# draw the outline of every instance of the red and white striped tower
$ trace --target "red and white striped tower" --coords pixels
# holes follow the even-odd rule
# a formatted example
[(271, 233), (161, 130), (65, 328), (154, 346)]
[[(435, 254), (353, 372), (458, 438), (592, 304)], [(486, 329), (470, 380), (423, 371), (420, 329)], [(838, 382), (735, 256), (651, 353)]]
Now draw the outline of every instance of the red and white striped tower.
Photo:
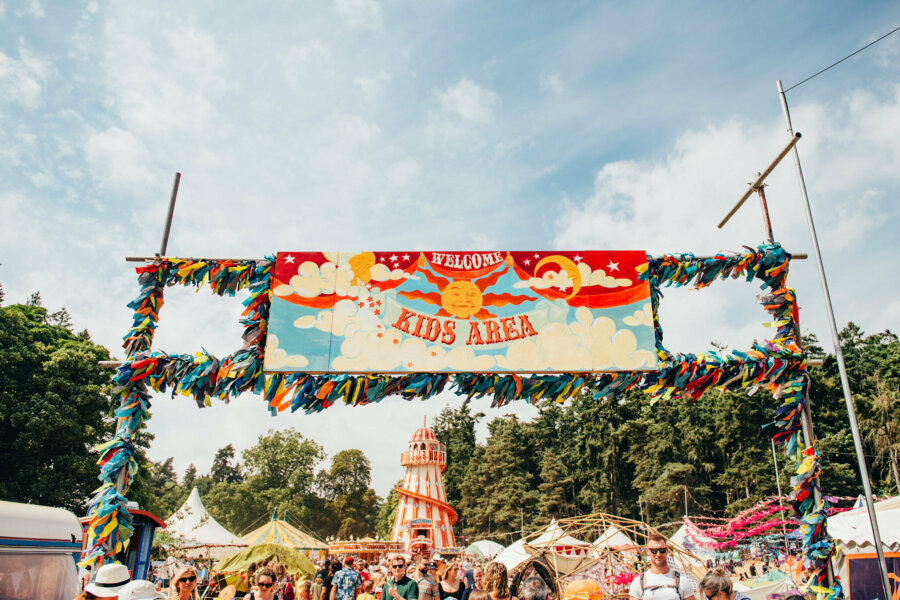
[(399, 496), (399, 503), (392, 534), (392, 540), (402, 542), (406, 551), (416, 554), (429, 554), (456, 547), (452, 527), (457, 520), (457, 513), (447, 502), (441, 474), (446, 468), (446, 446), (437, 441), (432, 431), (424, 426), (414, 433), (409, 443), (408, 451), (401, 454), (401, 465), (406, 468), (403, 484), (395, 488)]

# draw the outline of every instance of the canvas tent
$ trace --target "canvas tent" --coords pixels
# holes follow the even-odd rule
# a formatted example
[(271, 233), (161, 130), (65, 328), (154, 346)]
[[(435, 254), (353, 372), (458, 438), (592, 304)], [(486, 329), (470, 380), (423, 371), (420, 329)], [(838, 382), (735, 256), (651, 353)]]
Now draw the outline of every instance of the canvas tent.
[(209, 514), (202, 502), (196, 486), (183, 505), (166, 520), (166, 532), (176, 541), (176, 546), (185, 556), (195, 558), (220, 558), (231, 555), (247, 546), (246, 542), (223, 527)]
[(489, 540), (479, 540), (466, 547), (464, 552), (482, 557), (494, 557), (499, 555), (504, 550), (504, 546), (496, 542)]
[(622, 549), (635, 547), (635, 544), (627, 534), (614, 525), (611, 525), (594, 541), (593, 546), (597, 548)]
[(528, 559), (532, 554), (524, 548), (524, 540), (520, 539), (503, 550), (500, 554), (496, 556), (494, 560), (503, 564), (507, 567), (507, 570), (512, 570), (517, 566)]
[(311, 578), (315, 572), (315, 566), (301, 551), (278, 544), (257, 544), (244, 549), (229, 558), (218, 561), (213, 567), (214, 571), (222, 573), (247, 570), (252, 563), (259, 564), (263, 561), (277, 562), (283, 564), (291, 575), (299, 575)]
[[(827, 531), (839, 546), (835, 558), (835, 568), (843, 582), (850, 582), (848, 575), (848, 561), (854, 556), (874, 554), (875, 550), (872, 531), (867, 509), (865, 506), (831, 516), (827, 521)], [(884, 552), (889, 553), (900, 552), (900, 495), (874, 504)], [(889, 571), (893, 562), (888, 560)]]
[(784, 594), (793, 590), (797, 594), (797, 588), (791, 578), (780, 570), (773, 570), (766, 574), (757, 578), (734, 583), (734, 589), (751, 600), (767, 600), (770, 594)]
[(587, 565), (594, 560), (590, 554), (591, 544), (578, 539), (568, 534), (554, 518), (546, 528), (524, 539), (524, 549), (533, 555), (540, 555), (554, 568), (559, 575), (568, 575)]
[(253, 545), (267, 543), (284, 545), (302, 551), (309, 557), (319, 558), (319, 553), (327, 553), (329, 545), (302, 531), (285, 521), (277, 519), (272, 519), (260, 527), (241, 537), (247, 545)]

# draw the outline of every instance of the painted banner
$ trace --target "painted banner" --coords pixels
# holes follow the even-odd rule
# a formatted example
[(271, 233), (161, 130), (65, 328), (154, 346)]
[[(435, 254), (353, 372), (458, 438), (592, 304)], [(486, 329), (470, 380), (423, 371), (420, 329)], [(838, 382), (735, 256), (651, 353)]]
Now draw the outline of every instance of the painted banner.
[(638, 279), (639, 270), (647, 267), (645, 251), (554, 251), (422, 252), (400, 251), (344, 253), (279, 252), (276, 258), (264, 369), (270, 372), (355, 373), (463, 372), (530, 373), (655, 370), (657, 365), (649, 283)]

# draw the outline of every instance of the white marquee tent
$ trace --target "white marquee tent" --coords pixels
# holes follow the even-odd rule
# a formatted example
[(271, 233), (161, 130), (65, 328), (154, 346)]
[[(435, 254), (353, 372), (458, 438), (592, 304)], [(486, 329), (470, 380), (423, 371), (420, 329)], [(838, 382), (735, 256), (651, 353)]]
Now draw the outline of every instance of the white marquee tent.
[(496, 556), (494, 560), (503, 564), (507, 567), (507, 570), (512, 570), (517, 566), (529, 558), (531, 554), (524, 546), (524, 539), (520, 539), (503, 550), (500, 554)]
[[(835, 567), (843, 581), (847, 581), (847, 555), (875, 553), (874, 541), (867, 509), (863, 506), (831, 516), (827, 521), (827, 531), (839, 546), (835, 559)], [(875, 503), (875, 508), (884, 552), (900, 552), (900, 495)]]
[(504, 550), (504, 546), (491, 540), (479, 540), (469, 545), (464, 551), (468, 554), (478, 554), (483, 557), (494, 557), (499, 555)]
[(223, 558), (231, 555), (248, 545), (245, 541), (230, 532), (217, 522), (208, 512), (202, 502), (196, 486), (183, 505), (166, 520), (166, 532), (175, 539), (179, 547), (184, 550), (186, 556), (197, 557)]
[(625, 547), (632, 547), (636, 545), (627, 534), (617, 527), (611, 525), (594, 541), (593, 546), (614, 549)]

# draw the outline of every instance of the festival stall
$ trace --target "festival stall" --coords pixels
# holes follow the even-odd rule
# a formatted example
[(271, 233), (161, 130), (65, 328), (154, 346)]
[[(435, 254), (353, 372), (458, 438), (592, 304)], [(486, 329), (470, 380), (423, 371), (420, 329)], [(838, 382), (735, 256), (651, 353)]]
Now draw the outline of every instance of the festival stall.
[(352, 556), (370, 562), (377, 562), (382, 556), (397, 554), (404, 552), (404, 547), (402, 542), (398, 541), (386, 541), (369, 537), (365, 537), (358, 540), (334, 540), (329, 543), (328, 550), (331, 555), (342, 557), (347, 556)]
[(325, 557), (329, 548), (328, 544), (319, 540), (313, 536), (303, 532), (286, 521), (277, 519), (273, 516), (271, 520), (260, 527), (243, 536), (242, 540), (249, 546), (261, 544), (276, 544), (286, 546), (301, 551), (309, 558), (318, 560)]
[[(840, 575), (845, 584), (850, 599), (858, 598), (869, 600), (883, 595), (877, 557), (867, 508), (865, 506), (828, 517), (828, 531), (838, 544), (838, 549), (835, 559), (835, 569)], [(900, 596), (900, 495), (874, 504), (894, 598)]]
[(228, 531), (211, 516), (203, 504), (196, 486), (184, 504), (165, 521), (167, 533), (175, 540), (175, 551), (186, 558), (197, 558), (218, 559), (232, 555), (248, 545), (244, 540)]

